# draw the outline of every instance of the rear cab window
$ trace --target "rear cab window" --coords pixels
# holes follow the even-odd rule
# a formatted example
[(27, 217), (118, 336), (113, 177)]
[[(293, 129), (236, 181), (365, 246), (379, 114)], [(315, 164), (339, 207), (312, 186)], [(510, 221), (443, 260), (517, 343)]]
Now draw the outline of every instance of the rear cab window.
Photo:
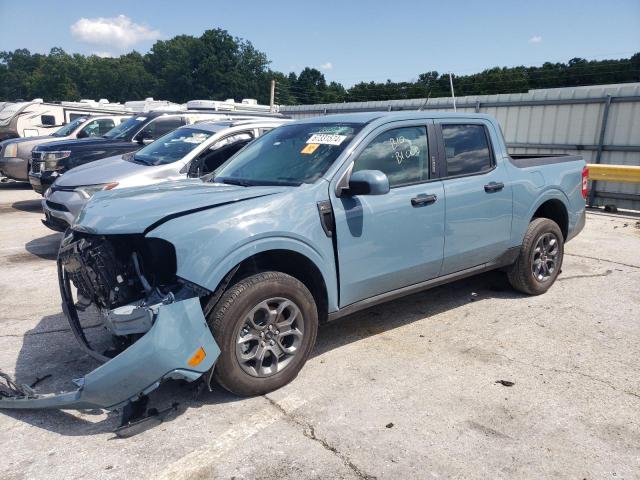
[(457, 176), (477, 174), (489, 171), (493, 168), (494, 164), (492, 152), (488, 134), (486, 127), (481, 124), (441, 124), (446, 162), (446, 176)]

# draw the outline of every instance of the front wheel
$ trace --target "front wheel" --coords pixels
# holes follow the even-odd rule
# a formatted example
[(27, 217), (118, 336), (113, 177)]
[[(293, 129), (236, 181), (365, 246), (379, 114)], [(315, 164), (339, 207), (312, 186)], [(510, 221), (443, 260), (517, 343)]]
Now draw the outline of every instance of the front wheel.
[(206, 319), (221, 350), (215, 367), (214, 374), (219, 384), (232, 393), (242, 396), (260, 395), (278, 389), (294, 379), (306, 361), (315, 343), (318, 324), (317, 308), (313, 297), (305, 285), (295, 278), (280, 272), (262, 272), (243, 279), (229, 288)]
[(556, 280), (562, 266), (564, 241), (562, 233), (558, 225), (552, 220), (545, 218), (536, 218), (529, 225), (517, 260), (510, 268), (507, 273), (510, 284), (517, 290), (530, 295), (538, 295), (546, 292)]

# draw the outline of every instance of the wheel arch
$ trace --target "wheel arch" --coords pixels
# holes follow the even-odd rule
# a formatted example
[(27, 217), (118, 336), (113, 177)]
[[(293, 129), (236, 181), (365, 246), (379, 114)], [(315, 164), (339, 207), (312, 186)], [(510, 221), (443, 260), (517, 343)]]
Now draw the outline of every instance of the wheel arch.
[(284, 249), (273, 249), (263, 251), (246, 258), (235, 266), (229, 273), (233, 273), (227, 284), (231, 285), (242, 279), (254, 274), (267, 271), (275, 271), (287, 274), (297, 279), (307, 287), (314, 298), (318, 311), (318, 317), (321, 322), (328, 318), (328, 295), (327, 286), (321, 271), (311, 259), (296, 251)]
[(568, 239), (569, 225), (569, 215), (567, 205), (558, 197), (544, 200), (536, 209), (530, 217), (529, 223), (536, 218), (546, 218), (555, 222), (560, 228), (564, 240)]
[(319, 320), (323, 320), (328, 317), (328, 313), (337, 309), (337, 280), (333, 260), (325, 261), (318, 251), (305, 243), (297, 240), (286, 241), (270, 238), (251, 242), (237, 249), (225, 257), (223, 261), (201, 281), (182, 275), (187, 279), (203, 286), (213, 292), (213, 298), (220, 297), (228, 287), (245, 277), (261, 271), (278, 271), (288, 274), (302, 282), (309, 290), (313, 296), (318, 308)]

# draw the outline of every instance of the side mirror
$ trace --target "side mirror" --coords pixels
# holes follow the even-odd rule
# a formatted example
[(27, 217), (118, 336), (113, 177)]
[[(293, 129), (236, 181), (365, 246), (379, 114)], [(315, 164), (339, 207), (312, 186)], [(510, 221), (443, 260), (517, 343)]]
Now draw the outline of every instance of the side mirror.
[(352, 173), (349, 182), (348, 195), (382, 195), (387, 193), (390, 191), (390, 187), (388, 177), (382, 172), (378, 170), (363, 170)]
[(193, 160), (181, 170), (181, 173), (186, 170), (187, 178), (197, 178), (201, 176), (202, 172), (201, 173), (202, 167), (202, 160), (197, 158)]
[(80, 139), (89, 137), (89, 134), (84, 130), (82, 130), (77, 133), (76, 138)]
[(147, 131), (142, 130), (144, 131), (139, 132), (135, 139), (136, 142), (142, 145), (147, 145), (153, 142), (153, 138), (150, 138), (150, 133)]

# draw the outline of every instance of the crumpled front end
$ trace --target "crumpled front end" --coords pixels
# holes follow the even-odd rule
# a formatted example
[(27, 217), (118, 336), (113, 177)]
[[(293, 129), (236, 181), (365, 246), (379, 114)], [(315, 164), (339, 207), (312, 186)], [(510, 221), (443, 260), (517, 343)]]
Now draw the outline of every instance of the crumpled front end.
[[(75, 382), (80, 387), (76, 390), (58, 394), (39, 395), (27, 388), (18, 388), (12, 395), (0, 397), (0, 408), (32, 409), (37, 408), (81, 409), (94, 408), (114, 409), (137, 399), (158, 387), (163, 380), (172, 379), (196, 380), (212, 368), (220, 351), (205, 320), (199, 297), (210, 292), (175, 278), (175, 254), (170, 243), (154, 240), (149, 241), (141, 236), (118, 236), (113, 238), (75, 233), (64, 237), (59, 253), (58, 270), (63, 308), (75, 335), (83, 349), (92, 356), (106, 363)], [(102, 353), (95, 350), (87, 340), (78, 317), (78, 308), (83, 309), (92, 304), (101, 312), (104, 324), (117, 341), (119, 351)], [(77, 302), (73, 299), (71, 284), (77, 288)]]

